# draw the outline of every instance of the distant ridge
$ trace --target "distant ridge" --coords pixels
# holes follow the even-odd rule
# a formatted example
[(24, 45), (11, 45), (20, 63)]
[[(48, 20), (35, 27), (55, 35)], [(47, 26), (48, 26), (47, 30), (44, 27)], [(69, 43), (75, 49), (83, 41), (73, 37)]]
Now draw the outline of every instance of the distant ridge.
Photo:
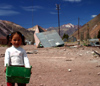
[[(60, 36), (62, 37), (64, 33), (69, 35), (70, 36), (71, 35), (77, 30), (78, 26), (79, 25), (74, 25), (70, 23), (66, 24), (65, 24), (61, 26), (60, 27)], [(58, 27), (51, 27), (47, 29), (48, 31), (53, 30), (57, 30), (55, 31), (59, 32)], [(80, 27), (81, 27), (81, 26), (80, 25)]]

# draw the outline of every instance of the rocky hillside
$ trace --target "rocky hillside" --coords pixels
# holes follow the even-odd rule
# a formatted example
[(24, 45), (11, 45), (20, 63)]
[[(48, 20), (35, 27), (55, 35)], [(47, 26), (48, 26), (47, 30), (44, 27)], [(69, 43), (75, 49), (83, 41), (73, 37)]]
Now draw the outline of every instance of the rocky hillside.
[[(79, 30), (79, 39), (82, 40), (87, 40), (89, 38), (97, 38), (98, 31), (100, 30), (100, 14), (98, 15), (94, 18), (82, 26)], [(71, 35), (75, 37), (78, 38), (78, 31), (77, 31), (73, 34)]]
[(22, 27), (21, 26), (9, 21), (1, 20), (0, 21), (0, 37), (5, 37), (9, 34), (14, 31), (19, 31), (24, 35), (27, 40), (29, 40), (33, 41), (34, 38), (33, 35), (34, 32), (29, 31), (26, 29)]

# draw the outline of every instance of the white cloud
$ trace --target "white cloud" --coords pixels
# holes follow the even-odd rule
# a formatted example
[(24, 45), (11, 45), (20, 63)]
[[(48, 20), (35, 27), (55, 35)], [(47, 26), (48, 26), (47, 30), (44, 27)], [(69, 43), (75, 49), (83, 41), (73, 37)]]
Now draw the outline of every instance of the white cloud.
[(96, 17), (98, 15), (91, 15), (92, 18)]
[(18, 14), (21, 14), (18, 12), (11, 9), (15, 8), (11, 5), (5, 4), (0, 4), (0, 16), (10, 16)]
[(12, 9), (14, 7), (11, 5), (2, 5), (4, 4), (0, 5), (0, 9)]
[(39, 6), (28, 6), (26, 7), (22, 7), (22, 9), (24, 9), (26, 11), (35, 11), (39, 9), (43, 9), (43, 7)]
[[(32, 11), (33, 9), (33, 7), (31, 6), (27, 6), (29, 7), (22, 7), (22, 9), (24, 9), (26, 11)], [(35, 10), (34, 9), (34, 11), (35, 11)]]
[(57, 14), (57, 12), (50, 12), (50, 14)]
[[(58, 12), (50, 12), (50, 14), (58, 14)], [(61, 14), (60, 12), (59, 14)]]
[(62, 1), (74, 2), (81, 2), (83, 0), (64, 0)]
[(0, 16), (10, 16), (18, 14), (19, 14), (21, 13), (11, 10), (0, 10)]
[(43, 9), (43, 7), (41, 6), (33, 6), (34, 9)]

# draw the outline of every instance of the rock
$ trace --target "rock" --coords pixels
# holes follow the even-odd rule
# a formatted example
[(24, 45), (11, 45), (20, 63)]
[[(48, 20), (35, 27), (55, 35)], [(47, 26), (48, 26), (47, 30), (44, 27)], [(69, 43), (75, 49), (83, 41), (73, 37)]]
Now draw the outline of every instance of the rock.
[(34, 50), (33, 53), (33, 54), (37, 54), (38, 52), (38, 50)]
[(82, 56), (82, 54), (79, 54), (79, 56)]
[(40, 86), (45, 86), (47, 85), (40, 84)]
[(78, 85), (78, 83), (75, 84)]
[(66, 61), (73, 61), (71, 59), (67, 59)]
[(94, 54), (93, 50), (91, 53)]
[(99, 73), (96, 74), (99, 75), (100, 75), (100, 71)]
[(71, 69), (68, 69), (68, 72), (71, 72)]
[(100, 67), (100, 65), (95, 66), (98, 67)]
[(63, 50), (66, 51), (66, 49)]

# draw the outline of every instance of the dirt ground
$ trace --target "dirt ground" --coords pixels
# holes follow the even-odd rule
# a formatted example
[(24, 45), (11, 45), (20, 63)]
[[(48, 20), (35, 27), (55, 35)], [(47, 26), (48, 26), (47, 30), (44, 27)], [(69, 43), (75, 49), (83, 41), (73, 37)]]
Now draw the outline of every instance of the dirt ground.
[[(100, 58), (99, 56), (95, 54), (93, 50), (94, 50), (99, 53), (100, 53), (100, 49), (96, 47), (78, 47), (80, 48), (70, 46), (72, 47), (63, 46), (65, 47), (47, 48), (36, 48), (35, 46), (31, 45), (27, 45), (23, 47), (26, 51), (27, 53), (27, 55), (33, 68), (32, 69), (32, 73), (29, 84), (26, 85), (29, 86), (100, 86)], [(0, 47), (0, 86), (6, 86), (6, 82), (5, 73), (3, 72), (4, 68), (4, 54), (7, 47)]]

